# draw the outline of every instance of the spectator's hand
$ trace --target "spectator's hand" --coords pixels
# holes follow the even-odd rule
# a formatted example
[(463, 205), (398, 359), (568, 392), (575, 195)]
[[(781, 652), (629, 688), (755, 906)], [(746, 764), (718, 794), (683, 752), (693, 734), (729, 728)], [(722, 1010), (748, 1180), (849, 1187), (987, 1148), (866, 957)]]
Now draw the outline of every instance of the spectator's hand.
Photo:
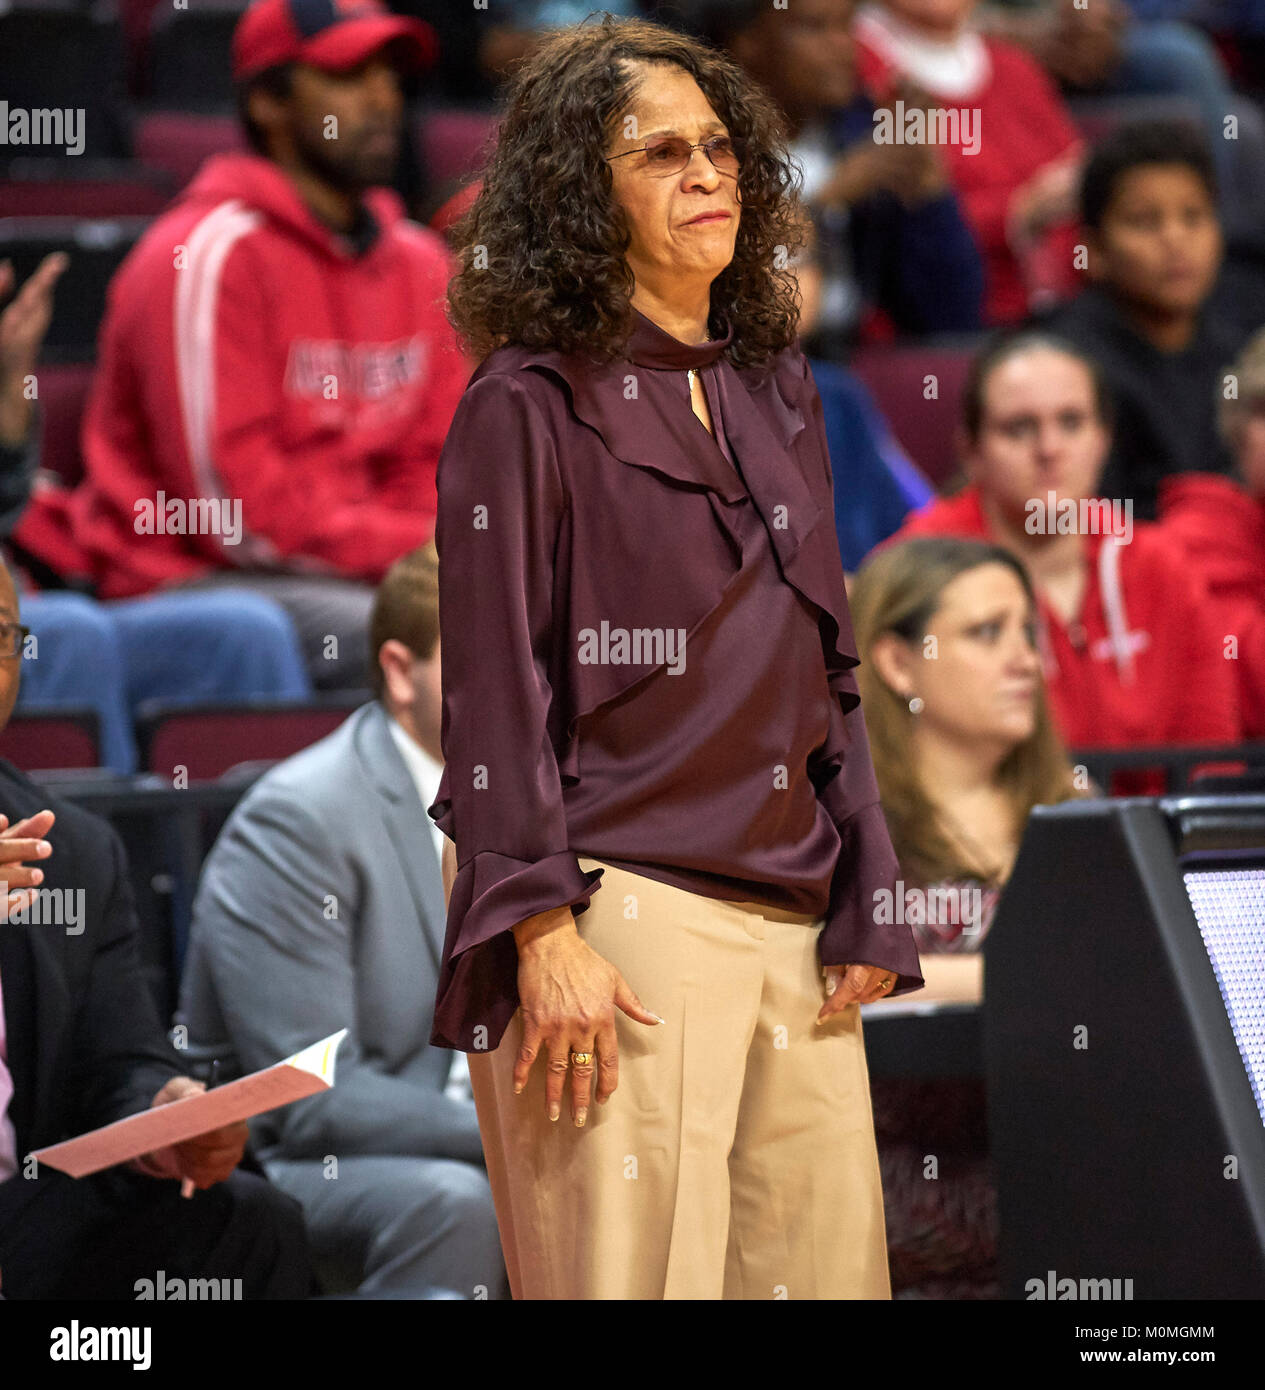
[(878, 144), (870, 138), (857, 141), (835, 162), (830, 179), (814, 200), (816, 205), (827, 208), (848, 207), (880, 191), (892, 192), (908, 203), (915, 203), (936, 195), (947, 187), (947, 178), (938, 148), (927, 145)]
[[(949, 188), (950, 182), (940, 146), (932, 143), (888, 147), (893, 151), (892, 190), (908, 205), (915, 205), (940, 195)], [(937, 107), (937, 100), (911, 80), (903, 78), (897, 85), (894, 99), (902, 101), (906, 111), (917, 108), (925, 111)]]
[[(153, 1176), (174, 1179), (188, 1179), (199, 1189), (208, 1188), (228, 1178), (241, 1160), (248, 1138), (248, 1125), (240, 1121), (145, 1155), (143, 1170)], [(190, 1077), (178, 1076), (168, 1081), (152, 1100), (151, 1109), (206, 1091), (205, 1084)]]
[(616, 1007), (641, 1024), (660, 1024), (662, 1020), (645, 1008), (614, 966), (590, 948), (579, 935), (569, 906), (530, 916), (514, 928), (519, 957), (518, 984), (523, 1022), (523, 1038), (514, 1070), (514, 1088), (516, 1095), (526, 1086), (530, 1070), (542, 1049), (546, 1054), (546, 1106), (551, 1120), (559, 1119), (564, 1082), (570, 1074), (573, 1122), (580, 1127), (587, 1118), (595, 1066), (571, 1063), (571, 1051), (596, 1053), (598, 1077), (596, 1100), (605, 1104), (618, 1085), (618, 1048), (613, 1016)]
[(1011, 201), (1009, 214), (1012, 240), (1031, 240), (1059, 222), (1072, 220), (1076, 216), (1077, 193), (1080, 171), (1080, 156), (1043, 165), (1029, 181), (1016, 191)]
[(1059, 0), (1053, 7), (1052, 21), (1038, 56), (1052, 75), (1065, 84), (1084, 89), (1099, 87), (1111, 74), (1121, 60), (1121, 39), (1128, 20), (1127, 12), (1118, 0), (1092, 0), (1084, 9), (1077, 9), (1073, 0)]
[(1055, 80), (1074, 87), (1089, 88), (1101, 85), (1118, 65), (1121, 55), (1121, 37), (1130, 17), (1118, 0), (1091, 0), (1087, 8), (1077, 9), (1073, 0), (1048, 0), (1042, 5), (1024, 9), (985, 5), (976, 12), (976, 22), (982, 31), (1025, 48)]
[[(870, 1004), (889, 996), (896, 979), (896, 972), (885, 968), (858, 964), (843, 966), (826, 966), (824, 970), (828, 997), (817, 1014), (816, 1022), (821, 1024), (854, 1003)], [(892, 986), (882, 986), (884, 980), (892, 981)]]
[(37, 867), (27, 867), (25, 861), (46, 858), (52, 853), (52, 845), (44, 838), (55, 821), (54, 812), (45, 809), (10, 826), (7, 816), (0, 814), (0, 895), (6, 898), (6, 911), (18, 913), (33, 901), (39, 884), (43, 882), (43, 870)]
[[(26, 395), (26, 378), (32, 374), (52, 315), (54, 285), (69, 263), (63, 252), (47, 255), (0, 314), (0, 443), (15, 448), (24, 443), (29, 431), (32, 406)], [(11, 262), (0, 262), (0, 303), (12, 293), (15, 277)]]
[[(939, 147), (932, 144), (881, 144), (872, 137), (859, 140), (838, 158), (829, 181), (817, 201), (824, 206), (848, 206), (880, 191), (892, 192), (907, 204), (914, 205), (939, 195), (949, 187), (949, 179)], [(895, 103), (899, 98), (906, 110), (932, 107), (936, 103), (925, 91), (908, 81), (903, 81), (887, 101), (876, 106), (876, 110), (885, 108), (891, 111), (893, 121), (899, 125)]]

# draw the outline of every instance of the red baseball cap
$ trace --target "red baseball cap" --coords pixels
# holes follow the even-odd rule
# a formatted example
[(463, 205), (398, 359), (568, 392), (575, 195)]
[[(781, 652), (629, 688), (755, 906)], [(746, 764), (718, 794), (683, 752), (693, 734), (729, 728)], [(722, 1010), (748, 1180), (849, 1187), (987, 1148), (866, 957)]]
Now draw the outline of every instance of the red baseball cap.
[(233, 79), (239, 82), (280, 64), (297, 61), (327, 71), (338, 72), (354, 68), (388, 43), (397, 43), (402, 58), (415, 69), (433, 66), (438, 54), (438, 41), (433, 27), (417, 19), (392, 14), (380, 0), (256, 0), (237, 22), (232, 41)]

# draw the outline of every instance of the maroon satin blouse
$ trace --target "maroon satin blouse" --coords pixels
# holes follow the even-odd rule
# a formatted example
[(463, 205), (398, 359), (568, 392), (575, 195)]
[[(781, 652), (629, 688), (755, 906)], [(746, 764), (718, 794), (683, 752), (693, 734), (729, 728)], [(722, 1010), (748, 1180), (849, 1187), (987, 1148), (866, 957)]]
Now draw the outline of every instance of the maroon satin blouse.
[[(787, 348), (762, 368), (735, 369), (725, 355), (733, 329), (700, 346), (682, 343), (637, 312), (624, 359), (603, 365), (514, 345), (493, 352), (475, 372), (457, 410), (438, 467), (444, 774), (430, 814), (456, 845), (459, 872), (451, 895), (432, 1043), (469, 1051), (495, 1048), (517, 1005), (517, 954), (511, 928), (530, 915), (568, 903), (578, 916), (599, 886), (602, 870), (580, 871), (576, 856), (586, 855), (708, 897), (759, 902), (823, 918), (818, 951), (823, 964), (869, 963), (896, 973), (895, 995), (923, 985), (910, 928), (874, 922), (877, 891), (894, 892), (899, 872), (879, 803), (852, 667), (857, 663), (835, 530), (830, 467), (817, 391), (799, 348)], [(694, 367), (704, 385), (717, 437), (692, 413), (686, 370)]]

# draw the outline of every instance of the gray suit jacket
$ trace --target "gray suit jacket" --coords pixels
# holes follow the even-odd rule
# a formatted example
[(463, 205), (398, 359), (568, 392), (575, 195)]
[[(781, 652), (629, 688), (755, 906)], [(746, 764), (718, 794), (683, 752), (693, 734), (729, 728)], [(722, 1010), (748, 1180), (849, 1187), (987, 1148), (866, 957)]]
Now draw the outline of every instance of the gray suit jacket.
[(205, 864), (195, 903), (178, 1016), (196, 1047), (230, 1045), (244, 1071), (264, 1067), (345, 1026), (350, 1030), (337, 1055), (335, 1088), (255, 1120), (252, 1135), (261, 1159), (319, 1159), (329, 1154), (412, 1155), (482, 1161), (474, 1103), (444, 1094), (453, 1053), (428, 1043), (446, 918), (440, 867), (417, 788), (391, 739), (386, 711), (375, 701), (360, 708), (333, 734), (267, 772), (235, 809)]

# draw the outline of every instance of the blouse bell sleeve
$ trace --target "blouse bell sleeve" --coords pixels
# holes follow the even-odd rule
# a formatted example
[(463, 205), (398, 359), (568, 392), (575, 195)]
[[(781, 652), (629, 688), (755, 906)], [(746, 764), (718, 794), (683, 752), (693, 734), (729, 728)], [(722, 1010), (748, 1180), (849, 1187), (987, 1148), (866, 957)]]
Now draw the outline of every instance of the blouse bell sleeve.
[[(897, 976), (887, 997), (924, 987), (917, 949), (910, 926), (891, 920), (899, 914), (883, 908), (895, 905), (900, 870), (881, 805), (855, 675), (827, 657), (827, 682), (831, 697), (828, 735), (809, 763), (809, 773), (819, 801), (837, 828), (841, 843), (832, 878), (825, 925), (817, 940), (821, 965), (864, 964), (881, 967)], [(805, 363), (801, 402), (824, 469), (823, 505), (827, 518), (834, 518), (834, 483), (820, 397), (810, 371)], [(853, 639), (836, 539), (831, 538), (834, 552), (823, 594), (833, 605), (831, 612), (847, 647)]]
[(909, 925), (893, 922), (900, 870), (878, 795), (861, 706), (844, 715), (839, 699), (832, 698), (829, 736), (809, 770), (820, 801), (837, 828), (842, 843), (832, 879), (826, 923), (819, 936), (819, 954), (821, 965), (863, 964), (881, 967), (898, 976), (887, 997), (924, 987), (916, 945)]
[(568, 841), (557, 761), (547, 728), (552, 694), (549, 678), (557, 540), (566, 505), (554, 441), (529, 391), (509, 374), (490, 374), (474, 380), (460, 401), (439, 462), (436, 538), (440, 579), (443, 777), (429, 814), (455, 845), (458, 870), (449, 901), (446, 937), (437, 991), (432, 1044), (469, 1051), (495, 1048), (518, 1004), (516, 945), (511, 928), (529, 916), (564, 905), (583, 911), (601, 879), (601, 870), (582, 871)]

